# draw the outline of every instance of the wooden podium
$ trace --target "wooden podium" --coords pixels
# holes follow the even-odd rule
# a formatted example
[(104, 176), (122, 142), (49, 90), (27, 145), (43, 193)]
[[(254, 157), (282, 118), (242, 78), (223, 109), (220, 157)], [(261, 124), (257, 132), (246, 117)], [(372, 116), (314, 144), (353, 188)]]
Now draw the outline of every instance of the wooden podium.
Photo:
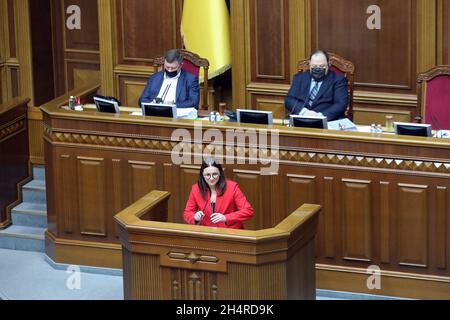
[(168, 217), (168, 200), (171, 193), (159, 191), (152, 191), (115, 216), (122, 245), (124, 288), (124, 299), (190, 299), (194, 300), (255, 299), (315, 299), (315, 239), (320, 208), (319, 205), (304, 204), (292, 213), (275, 227), (261, 230), (235, 230), (165, 222)]

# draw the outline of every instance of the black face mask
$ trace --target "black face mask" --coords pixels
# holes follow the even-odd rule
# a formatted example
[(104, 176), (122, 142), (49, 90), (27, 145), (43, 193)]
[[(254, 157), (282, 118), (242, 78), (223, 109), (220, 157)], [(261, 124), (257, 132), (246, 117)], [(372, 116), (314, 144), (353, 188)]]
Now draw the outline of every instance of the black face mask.
[(322, 81), (324, 78), (326, 74), (326, 69), (324, 68), (316, 67), (312, 67), (310, 71), (311, 75), (315, 81)]
[(176, 76), (177, 76), (178, 72), (178, 70), (172, 71), (165, 70), (165, 72), (167, 76), (167, 77), (172, 78)]

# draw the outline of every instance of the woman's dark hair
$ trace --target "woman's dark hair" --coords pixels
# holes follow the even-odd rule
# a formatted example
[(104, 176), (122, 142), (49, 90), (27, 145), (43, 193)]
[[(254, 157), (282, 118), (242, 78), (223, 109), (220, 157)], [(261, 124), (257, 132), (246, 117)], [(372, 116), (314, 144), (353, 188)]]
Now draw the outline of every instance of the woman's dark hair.
[(220, 174), (219, 180), (216, 185), (216, 188), (218, 196), (222, 196), (226, 189), (226, 180), (222, 166), (214, 159), (210, 158), (206, 159), (205, 158), (200, 169), (200, 171), (198, 181), (198, 185), (202, 194), (202, 198), (206, 199), (207, 195), (210, 190), (209, 186), (203, 176), (203, 172), (205, 168), (211, 167), (215, 167), (219, 170), (219, 174)]

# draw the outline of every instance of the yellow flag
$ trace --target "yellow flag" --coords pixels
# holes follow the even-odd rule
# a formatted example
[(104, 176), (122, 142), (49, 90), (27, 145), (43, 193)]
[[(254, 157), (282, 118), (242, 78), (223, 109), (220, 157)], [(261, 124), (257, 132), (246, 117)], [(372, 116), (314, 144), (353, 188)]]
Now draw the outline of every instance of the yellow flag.
[(225, 0), (184, 0), (181, 28), (181, 32), (186, 50), (190, 51), (199, 55), (200, 57), (208, 59), (210, 65), (208, 73), (208, 78), (212, 78), (228, 70), (231, 66), (230, 31), (230, 19)]

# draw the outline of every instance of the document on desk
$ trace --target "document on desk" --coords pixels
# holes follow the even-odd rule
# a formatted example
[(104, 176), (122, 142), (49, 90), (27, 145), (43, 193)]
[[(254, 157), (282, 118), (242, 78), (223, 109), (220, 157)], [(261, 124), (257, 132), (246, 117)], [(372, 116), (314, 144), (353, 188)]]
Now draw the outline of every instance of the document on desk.
[(353, 122), (346, 118), (342, 119), (328, 122), (328, 129), (333, 130), (355, 131), (359, 130), (358, 129), (356, 125)]
[(437, 130), (434, 134), (433, 136), (437, 138), (450, 138), (450, 130)]
[(196, 108), (177, 108), (177, 118), (192, 119), (196, 119), (198, 115), (197, 110)]

